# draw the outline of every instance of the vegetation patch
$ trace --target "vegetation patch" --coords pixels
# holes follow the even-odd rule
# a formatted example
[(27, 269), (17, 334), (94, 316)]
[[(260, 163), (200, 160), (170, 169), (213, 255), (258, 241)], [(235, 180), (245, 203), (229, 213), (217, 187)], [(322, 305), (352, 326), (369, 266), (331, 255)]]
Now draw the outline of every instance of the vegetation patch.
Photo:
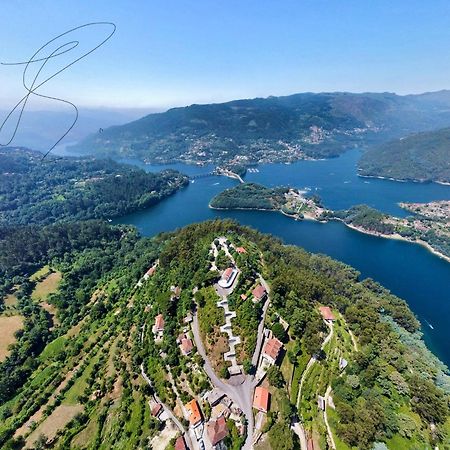
[(28, 446), (34, 443), (42, 435), (46, 437), (46, 440), (51, 440), (55, 437), (57, 432), (65, 427), (75, 416), (83, 411), (83, 405), (60, 405), (53, 411), (51, 415), (44, 420), (28, 437), (26, 440)]
[(2, 361), (10, 354), (9, 346), (13, 344), (16, 340), (15, 333), (21, 329), (22, 329), (24, 320), (22, 316), (18, 315), (13, 316), (0, 316), (0, 331), (1, 329), (0, 338), (0, 361)]
[(62, 278), (62, 275), (60, 271), (53, 271), (40, 281), (38, 281), (31, 295), (32, 299), (38, 301), (46, 300), (49, 295), (53, 293), (57, 292), (59, 284)]

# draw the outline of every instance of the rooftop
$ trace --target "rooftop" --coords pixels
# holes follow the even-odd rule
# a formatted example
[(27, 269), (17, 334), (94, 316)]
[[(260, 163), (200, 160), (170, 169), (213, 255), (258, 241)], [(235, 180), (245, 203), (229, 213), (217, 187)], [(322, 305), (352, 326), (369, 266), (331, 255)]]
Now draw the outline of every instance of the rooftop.
[(159, 403), (157, 403), (153, 406), (152, 411), (152, 415), (155, 417), (157, 417), (160, 413), (162, 410), (162, 405)]
[(263, 353), (264, 354), (275, 360), (278, 358), (281, 349), (282, 349), (283, 345), (281, 341), (280, 341), (276, 338), (270, 338), (266, 343), (264, 348)]
[(208, 435), (212, 445), (214, 446), (224, 439), (228, 434), (228, 430), (225, 418), (222, 416), (215, 421), (209, 422), (207, 425), (207, 429)]
[(255, 390), (253, 404), (254, 408), (264, 412), (268, 411), (270, 393), (269, 393), (268, 389), (265, 388), (261, 386), (259, 386), (255, 388)]
[(233, 272), (233, 268), (230, 267), (228, 268), (223, 272), (222, 277), (224, 279), (228, 280), (232, 274)]
[(182, 339), (181, 340), (181, 349), (183, 353), (187, 355), (188, 354), (192, 351), (193, 347), (193, 343), (191, 339), (189, 338), (184, 338)]
[(265, 288), (261, 285), (258, 285), (254, 290), (253, 288), (252, 295), (257, 299), (262, 299), (266, 293), (266, 292)]
[(176, 441), (174, 446), (175, 450), (187, 450), (186, 444), (183, 436), (179, 436)]
[(155, 321), (155, 329), (158, 330), (164, 330), (164, 319), (162, 314), (160, 314), (156, 316)]
[(225, 393), (217, 388), (214, 388), (208, 395), (208, 401), (210, 404), (212, 406), (218, 403), (225, 395)]
[(185, 405), (187, 410), (189, 414), (189, 422), (194, 426), (202, 422), (202, 416), (198, 403), (195, 399), (193, 399)]
[(236, 249), (237, 253), (241, 254), (246, 253), (246, 249), (243, 247), (237, 247)]
[(335, 320), (335, 317), (332, 312), (329, 306), (323, 306), (318, 308), (324, 320), (331, 320), (331, 321)]

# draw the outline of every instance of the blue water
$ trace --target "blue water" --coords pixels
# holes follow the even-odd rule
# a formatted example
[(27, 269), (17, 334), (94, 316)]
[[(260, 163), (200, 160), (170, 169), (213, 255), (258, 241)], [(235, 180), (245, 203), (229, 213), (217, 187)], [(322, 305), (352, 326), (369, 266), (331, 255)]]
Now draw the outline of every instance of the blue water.
[[(234, 186), (236, 181), (222, 177), (211, 177), (196, 180), (185, 189), (147, 210), (125, 216), (114, 222), (134, 224), (144, 235), (150, 236), (162, 231), (172, 230), (194, 222), (221, 217), (234, 218), (241, 223), (282, 238), (286, 243), (298, 245), (312, 252), (323, 253), (353, 266), (361, 272), (362, 277), (371, 277), (405, 300), (424, 325), (423, 330), (426, 343), (446, 364), (450, 366), (450, 264), (432, 254), (423, 247), (413, 244), (366, 235), (350, 229), (338, 222), (323, 224), (309, 221), (297, 222), (278, 213), (257, 211), (216, 211), (208, 208), (209, 200), (223, 189)], [(396, 204), (400, 201), (427, 201), (450, 198), (450, 187), (436, 184), (401, 183), (384, 180), (358, 178), (355, 168), (360, 152), (352, 150), (339, 158), (323, 161), (302, 161), (291, 165), (279, 164), (258, 166), (260, 173), (247, 173), (246, 180), (270, 185), (289, 185), (300, 188), (307, 187), (321, 196), (325, 206), (334, 209), (346, 208), (359, 203), (365, 203), (384, 211), (398, 215), (404, 213)], [(150, 171), (160, 170), (165, 167), (170, 167), (192, 175), (208, 172), (212, 167), (187, 166), (182, 164), (167, 166), (140, 165)]]

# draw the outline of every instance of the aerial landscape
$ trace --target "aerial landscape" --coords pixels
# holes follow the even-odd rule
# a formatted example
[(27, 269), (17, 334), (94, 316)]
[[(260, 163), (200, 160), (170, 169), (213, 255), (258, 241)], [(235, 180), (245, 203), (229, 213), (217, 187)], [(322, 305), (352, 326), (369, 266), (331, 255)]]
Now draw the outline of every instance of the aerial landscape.
[[(22, 14), (18, 5), (5, 5), (6, 21), (0, 36), (9, 45), (0, 58), (0, 367), (0, 449), (306, 450), (450, 450), (450, 89), (447, 57), (449, 4), (435, 0), (431, 8), (415, 0), (366, 4), (350, 0), (334, 6), (326, 2), (232, 2), (225, 4), (139, 1), (134, 9), (101, 1), (94, 6), (48, 0)], [(58, 22), (47, 22), (50, 11)]]

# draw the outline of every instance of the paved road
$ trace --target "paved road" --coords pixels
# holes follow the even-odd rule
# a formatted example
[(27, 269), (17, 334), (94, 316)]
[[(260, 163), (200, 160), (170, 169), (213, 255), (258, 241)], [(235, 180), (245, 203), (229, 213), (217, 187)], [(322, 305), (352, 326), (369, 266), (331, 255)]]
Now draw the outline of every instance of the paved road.
[(236, 386), (233, 386), (222, 381), (215, 373), (208, 359), (201, 339), (199, 330), (197, 312), (195, 312), (193, 316), (192, 329), (195, 342), (199, 353), (202, 357), (204, 361), (204, 369), (206, 373), (215, 387), (223, 391), (233, 402), (239, 406), (246, 418), (247, 422), (247, 438), (242, 450), (250, 450), (252, 446), (254, 427), (254, 420), (252, 408), (252, 400), (253, 388), (251, 379), (247, 377), (244, 383)]
[(262, 286), (266, 289), (267, 293), (267, 298), (263, 306), (262, 317), (258, 327), (257, 341), (254, 352), (252, 358), (252, 364), (256, 369), (258, 362), (260, 353), (263, 340), (263, 333), (266, 314), (270, 303), (270, 289), (268, 285), (261, 275), (259, 275), (260, 281)]
[(291, 424), (291, 428), (293, 431), (299, 438), (301, 450), (307, 450), (307, 440), (305, 431), (302, 424), (298, 420), (296, 421)]

